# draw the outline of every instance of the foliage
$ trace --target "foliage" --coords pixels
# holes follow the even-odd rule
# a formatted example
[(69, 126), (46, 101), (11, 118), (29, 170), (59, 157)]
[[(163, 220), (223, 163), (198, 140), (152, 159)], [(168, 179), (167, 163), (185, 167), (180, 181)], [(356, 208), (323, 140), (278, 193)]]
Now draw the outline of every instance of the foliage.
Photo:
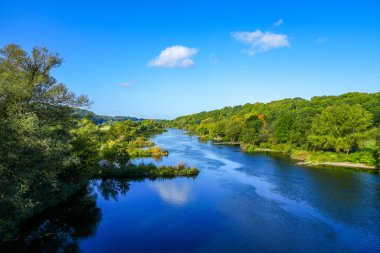
[(68, 90), (64, 84), (58, 82), (50, 75), (50, 71), (60, 65), (62, 61), (58, 55), (50, 53), (46, 48), (35, 48), (29, 54), (16, 45), (10, 44), (0, 50), (0, 164), (0, 240), (11, 238), (17, 230), (15, 224), (20, 220), (56, 203), (75, 191), (83, 179), (83, 172), (80, 166), (80, 159), (71, 152), (72, 148), (70, 130), (75, 124), (72, 115), (72, 107), (86, 106), (90, 103), (85, 96), (77, 96)]
[(189, 167), (182, 163), (174, 166), (161, 166), (159, 167), (151, 163), (149, 164), (140, 164), (136, 165), (134, 164), (130, 164), (127, 166), (119, 168), (109, 167), (105, 167), (97, 168), (96, 171), (95, 176), (103, 178), (132, 178), (155, 178), (160, 177), (169, 178), (179, 176), (184, 176), (188, 177), (197, 176), (200, 171), (196, 168)]
[(367, 111), (363, 109), (361, 105), (356, 105), (352, 106), (345, 104), (337, 106), (330, 106), (323, 110), (315, 119), (312, 124), (312, 132), (308, 139), (311, 146), (320, 150), (334, 150), (338, 152), (342, 151), (347, 153), (353, 149), (358, 149), (358, 142), (364, 138), (368, 129), (373, 123), (373, 116)]
[(317, 152), (312, 151), (300, 150), (293, 150), (290, 156), (294, 159), (313, 163), (336, 162), (358, 163), (370, 166), (376, 166), (376, 160), (374, 155), (374, 151), (370, 150), (363, 150), (347, 154), (346, 153), (328, 152), (317, 151)]
[[(361, 161), (366, 164), (373, 164), (374, 159), (380, 160), (379, 130), (380, 124), (380, 93), (362, 93), (354, 92), (336, 96), (328, 96), (314, 97), (309, 100), (298, 98), (278, 100), (266, 104), (262, 103), (248, 104), (232, 107), (226, 107), (222, 109), (179, 117), (165, 124), (169, 127), (174, 127), (188, 130), (190, 134), (195, 134), (202, 137), (202, 139), (228, 142), (239, 141), (243, 150), (254, 152), (262, 150), (266, 151), (270, 150), (282, 152), (289, 154), (297, 150), (314, 151), (316, 155), (321, 151), (337, 155), (330, 159), (346, 161), (348, 160)], [(365, 159), (352, 158), (358, 156), (365, 153)], [(295, 155), (305, 156), (305, 153)], [(344, 152), (347, 156), (339, 154)]]

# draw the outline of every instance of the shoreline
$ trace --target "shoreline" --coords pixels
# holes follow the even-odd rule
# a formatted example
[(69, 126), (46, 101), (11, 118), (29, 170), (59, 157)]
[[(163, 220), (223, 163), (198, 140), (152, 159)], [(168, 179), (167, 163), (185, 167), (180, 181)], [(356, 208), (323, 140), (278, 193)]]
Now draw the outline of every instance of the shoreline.
[(343, 168), (347, 168), (360, 169), (370, 171), (380, 171), (380, 168), (376, 168), (375, 166), (368, 165), (360, 163), (340, 162), (314, 162), (302, 160), (301, 161), (292, 157), (284, 152), (275, 150), (267, 149), (257, 149), (253, 151), (245, 151), (243, 152), (252, 153), (280, 153), (284, 155), (290, 159), (294, 161), (300, 161), (296, 163), (298, 165), (311, 167), (324, 166), (338, 167)]
[(329, 166), (347, 168), (351, 168), (362, 169), (372, 171), (379, 171), (379, 168), (374, 167), (376, 166), (371, 166), (359, 163), (340, 162), (323, 162), (317, 163), (319, 162), (314, 162), (300, 161), (302, 162), (298, 162), (297, 165), (304, 165), (309, 167), (322, 166)]
[(294, 161), (300, 161), (296, 163), (298, 165), (311, 167), (324, 166), (338, 167), (343, 168), (347, 168), (360, 169), (370, 171), (380, 171), (380, 168), (376, 168), (376, 166), (373, 166), (360, 163), (340, 162), (314, 162), (302, 160), (301, 161), (297, 159), (291, 157), (291, 156), (284, 152), (275, 150), (267, 149), (257, 149), (253, 151), (245, 151), (243, 152), (252, 153), (280, 153), (284, 155), (290, 159)]
[(213, 144), (218, 145), (233, 145), (234, 146), (241, 145), (241, 143), (239, 142), (215, 142), (214, 140)]
[[(302, 161), (298, 160), (297, 165), (312, 167), (323, 166), (328, 166), (342, 168), (346, 168), (359, 169), (367, 171), (376, 171), (380, 172), (380, 168), (378, 168), (375, 166), (368, 165), (360, 163), (340, 162), (318, 162)], [(248, 153), (280, 153), (284, 155), (290, 159), (294, 161), (297, 161), (297, 159), (292, 158), (290, 155), (282, 151), (264, 148), (256, 148), (255, 150), (251, 151), (247, 151), (242, 148), (244, 144), (240, 142), (217, 142), (213, 141), (212, 144), (217, 145), (240, 145), (241, 149), (241, 151)], [(200, 136), (197, 137), (201, 138)]]

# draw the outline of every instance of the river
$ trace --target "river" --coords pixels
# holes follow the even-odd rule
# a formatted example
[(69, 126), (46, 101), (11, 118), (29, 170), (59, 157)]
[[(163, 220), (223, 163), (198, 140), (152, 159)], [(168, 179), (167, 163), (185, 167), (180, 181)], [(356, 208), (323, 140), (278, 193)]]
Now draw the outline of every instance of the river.
[(287, 158), (262, 154), (248, 154), (240, 151), (238, 147), (214, 145), (209, 142), (200, 142), (197, 137), (188, 135), (182, 130), (170, 129), (166, 133), (154, 137), (153, 141), (169, 151), (169, 156), (159, 161), (144, 159), (155, 163), (173, 165), (182, 161), (199, 168), (202, 172), (195, 178), (178, 178), (167, 180), (147, 180), (126, 182), (110, 180), (93, 182), (89, 194), (94, 202), (91, 206), (75, 211), (75, 219), (67, 217), (65, 227), (72, 220), (85, 224), (65, 230), (74, 231), (64, 239), (73, 243), (77, 251), (90, 252), (218, 252), (380, 252), (380, 177), (374, 174), (346, 169), (311, 168), (300, 166)]

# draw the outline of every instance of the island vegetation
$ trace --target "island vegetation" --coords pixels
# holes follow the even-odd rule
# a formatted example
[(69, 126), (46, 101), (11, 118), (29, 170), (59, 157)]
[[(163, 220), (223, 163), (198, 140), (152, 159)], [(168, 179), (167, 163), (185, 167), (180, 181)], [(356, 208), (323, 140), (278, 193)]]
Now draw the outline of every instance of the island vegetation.
[(136, 165), (131, 162), (131, 158), (146, 157), (158, 158), (169, 154), (162, 148), (154, 145), (149, 139), (152, 135), (161, 133), (166, 130), (160, 121), (117, 118), (111, 118), (104, 123), (105, 118), (84, 111), (91, 103), (86, 96), (77, 96), (51, 75), (51, 71), (62, 63), (62, 59), (56, 54), (49, 52), (46, 48), (36, 47), (29, 53), (13, 43), (0, 50), (0, 218), (0, 241), (9, 241), (17, 238), (19, 225), (22, 221), (38, 213), (63, 201), (87, 185), (89, 180), (96, 177), (109, 178), (150, 178), (184, 176), (194, 177), (199, 173), (198, 169), (181, 164), (174, 166), (157, 166), (153, 164), (144, 164)]
[(257, 103), (231, 107), (179, 117), (166, 123), (169, 127), (185, 129), (205, 140), (212, 140), (216, 143), (231, 144), (239, 144), (242, 150), (249, 152), (279, 152), (287, 154), (294, 159), (302, 161), (302, 164), (315, 165), (323, 164), (350, 167), (371, 168), (380, 167), (380, 93), (360, 93), (356, 92), (335, 96), (324, 96), (314, 97), (309, 100), (298, 98), (277, 100), (269, 103)]

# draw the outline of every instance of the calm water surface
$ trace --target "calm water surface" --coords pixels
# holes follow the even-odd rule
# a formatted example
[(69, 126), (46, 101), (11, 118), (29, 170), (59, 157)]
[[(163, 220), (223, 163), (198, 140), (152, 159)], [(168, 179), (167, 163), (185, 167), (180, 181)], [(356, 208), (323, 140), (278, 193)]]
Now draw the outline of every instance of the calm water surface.
[(131, 182), (127, 191), (122, 191), (123, 187), (116, 187), (112, 194), (97, 191), (97, 205), (101, 209), (102, 217), (94, 236), (80, 241), (80, 248), (85, 252), (254, 252), (380, 252), (380, 176), (371, 174), (341, 169), (319, 169), (296, 166), (293, 162), (283, 158), (276, 158), (262, 154), (251, 155), (240, 152), (238, 147), (219, 146), (200, 142), (196, 137), (188, 136), (184, 131), (171, 129), (167, 132), (154, 138), (155, 143), (169, 150), (169, 156), (157, 163), (173, 165), (181, 161), (199, 168), (201, 172), (196, 179), (182, 178), (166, 180)]
[(202, 170), (197, 178), (179, 178), (168, 180), (119, 181), (115, 180), (93, 181), (90, 187), (82, 191), (65, 203), (46, 212), (33, 222), (27, 226), (23, 241), (15, 245), (22, 252), (166, 252), (206, 252), (210, 253), (237, 252), (380, 252), (380, 176), (372, 174), (342, 169), (320, 169), (297, 166), (294, 162), (284, 158), (260, 154), (249, 155), (240, 151), (238, 147), (222, 146), (199, 142), (196, 137), (188, 136), (184, 131), (171, 129), (167, 132), (154, 138), (155, 143), (169, 150), (169, 156), (155, 163), (173, 165), (183, 161)]

